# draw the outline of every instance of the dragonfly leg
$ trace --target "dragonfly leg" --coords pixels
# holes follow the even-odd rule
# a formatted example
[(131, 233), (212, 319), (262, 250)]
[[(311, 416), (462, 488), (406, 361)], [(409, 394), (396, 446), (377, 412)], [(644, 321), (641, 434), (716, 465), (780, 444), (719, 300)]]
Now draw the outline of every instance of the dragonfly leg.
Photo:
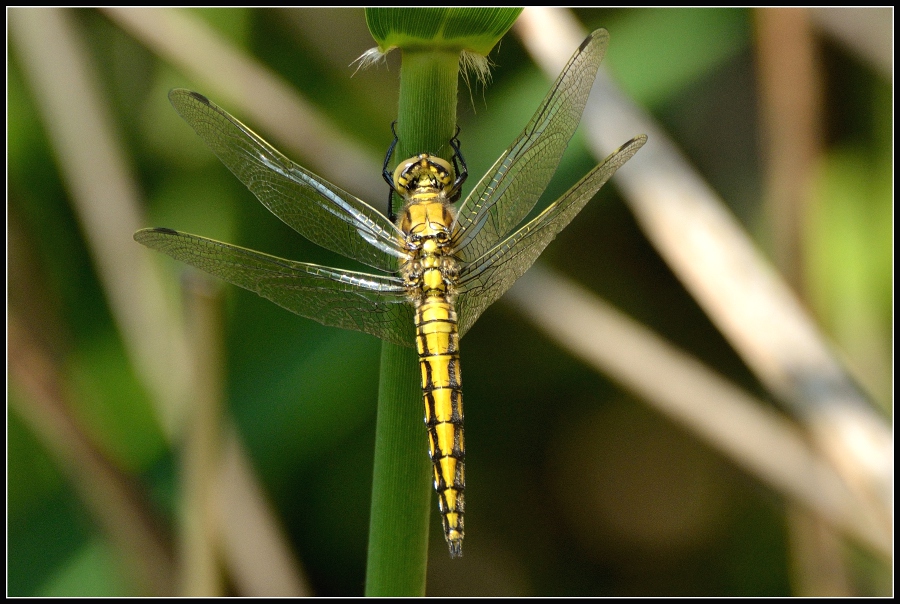
[(455, 133), (449, 143), (454, 152), (452, 159), (454, 169), (457, 176), (453, 184), (452, 190), (455, 191), (450, 201), (457, 202), (461, 195), (461, 187), (466, 180), (468, 175), (468, 169), (460, 148), (461, 144), (458, 137), (461, 128), (457, 125)]
[(393, 178), (393, 174), (389, 171), (388, 166), (398, 141), (398, 136), (395, 129), (396, 123), (396, 119), (391, 125), (391, 130), (394, 136), (393, 140), (386, 154), (383, 165), (382, 176), (389, 186), (387, 209), (387, 214), (390, 220), (394, 222), (396, 217), (393, 211), (393, 194), (396, 190), (395, 184)]

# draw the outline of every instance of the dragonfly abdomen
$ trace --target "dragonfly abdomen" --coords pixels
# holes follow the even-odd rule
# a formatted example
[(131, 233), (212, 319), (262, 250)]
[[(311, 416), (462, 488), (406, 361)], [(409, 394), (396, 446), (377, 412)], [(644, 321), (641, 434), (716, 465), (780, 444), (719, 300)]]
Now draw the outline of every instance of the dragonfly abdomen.
[(464, 492), (465, 488), (463, 414), (460, 365), (459, 361), (457, 316), (451, 300), (444, 296), (429, 296), (417, 303), (415, 316), (417, 349), (422, 375), (422, 386), (425, 409), (425, 422), (429, 437), (429, 451), (433, 465), (434, 487), (438, 495), (444, 533), (452, 557), (460, 557), (464, 530)]

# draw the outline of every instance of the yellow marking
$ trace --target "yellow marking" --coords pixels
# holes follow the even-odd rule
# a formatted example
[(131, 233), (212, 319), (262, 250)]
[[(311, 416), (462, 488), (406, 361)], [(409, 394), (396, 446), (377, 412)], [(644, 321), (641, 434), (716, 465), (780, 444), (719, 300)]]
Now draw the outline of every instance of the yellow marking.
[(448, 302), (438, 301), (436, 302), (427, 302), (422, 304), (419, 308), (418, 314), (421, 322), (444, 321), (448, 321), (452, 315), (454, 324), (456, 320), (455, 313)]
[[(434, 400), (434, 417), (428, 417), (428, 424), (438, 423), (436, 425), (444, 425), (439, 422), (448, 422), (454, 419), (453, 414), (453, 405), (450, 400), (449, 388), (442, 388), (429, 392)], [(444, 451), (450, 451), (450, 449), (444, 449)], [(427, 408), (426, 415), (429, 415)]]
[[(456, 509), (457, 503), (457, 490), (449, 488), (444, 491), (444, 496), (447, 503), (447, 514), (448, 518), (456, 518), (458, 515), (452, 511)], [(445, 481), (452, 485), (453, 481), (452, 476), (455, 476), (455, 463), (453, 465), (454, 470), (449, 481), (445, 478)], [(447, 459), (456, 462), (453, 458), (447, 458)]]
[(431, 392), (435, 402), (435, 417), (430, 419), (431, 421), (444, 422), (449, 422), (453, 417), (453, 412), (451, 400), (451, 391), (448, 389), (438, 389)]
[(438, 269), (428, 269), (423, 276), (423, 288), (426, 292), (430, 290), (444, 290), (444, 285), (443, 274)]
[(438, 350), (446, 350), (453, 353), (457, 352), (455, 339), (452, 339), (449, 331), (442, 330), (434, 333), (420, 334), (417, 338), (417, 347), (419, 355), (430, 354)]
[(438, 449), (443, 453), (448, 454), (453, 451), (453, 443), (455, 439), (456, 432), (456, 428), (452, 423), (447, 422), (437, 424), (434, 429), (438, 437)]
[(427, 222), (427, 215), (426, 206), (421, 200), (417, 199), (417, 203), (409, 206), (407, 212), (411, 224), (420, 225)]
[[(456, 458), (448, 456), (442, 459), (440, 464), (442, 468), (444, 484), (451, 488), (454, 485), (456, 476), (456, 470), (457, 462)], [(454, 489), (450, 488), (446, 494), (448, 503), (451, 510), (455, 508), (456, 500), (456, 493)]]
[(423, 379), (426, 377), (424, 372), (428, 372), (430, 376), (431, 386), (435, 388), (449, 388), (455, 385), (455, 376), (451, 376), (450, 362), (455, 359), (455, 355), (431, 355), (428, 360), (422, 359)]
[(443, 203), (437, 202), (433, 202), (431, 203), (423, 204), (426, 215), (426, 220), (430, 223), (438, 224), (445, 227), (449, 227), (450, 225), (446, 223), (447, 216), (446, 207)]

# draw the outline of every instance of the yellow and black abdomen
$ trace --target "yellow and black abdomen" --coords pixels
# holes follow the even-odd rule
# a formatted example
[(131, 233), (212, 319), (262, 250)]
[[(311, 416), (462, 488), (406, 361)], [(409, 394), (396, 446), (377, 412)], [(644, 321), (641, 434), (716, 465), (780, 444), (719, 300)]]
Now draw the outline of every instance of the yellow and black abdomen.
[(422, 387), (425, 406), (425, 422), (429, 437), (429, 447), (434, 473), (434, 486), (438, 496), (445, 537), (453, 557), (460, 556), (464, 529), (464, 492), (465, 486), (462, 390), (459, 358), (457, 317), (452, 302), (445, 296), (429, 296), (417, 302), (415, 318), (417, 350), (422, 374)]

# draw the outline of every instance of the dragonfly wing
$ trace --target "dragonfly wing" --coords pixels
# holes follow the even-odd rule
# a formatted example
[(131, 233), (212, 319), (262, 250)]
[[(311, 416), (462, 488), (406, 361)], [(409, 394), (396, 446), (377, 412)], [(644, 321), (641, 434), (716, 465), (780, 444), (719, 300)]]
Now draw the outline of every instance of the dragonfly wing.
[(609, 38), (607, 30), (599, 29), (586, 38), (562, 72), (524, 130), (474, 188), (460, 209), (458, 219), (460, 238), (456, 245), (465, 261), (478, 258), (502, 239), (530, 212), (550, 181), (568, 144), (578, 125), (600, 64), (605, 54)]
[(254, 292), (297, 314), (330, 326), (361, 331), (402, 346), (411, 347), (415, 342), (413, 314), (402, 281), (398, 278), (347, 271), (288, 260), (206, 238), (169, 229), (159, 228), (138, 230), (134, 236), (136, 241), (238, 286)]
[(183, 89), (170, 91), (169, 98), (176, 110), (218, 157), (272, 213), (309, 240), (321, 246), (379, 269), (392, 272), (398, 267), (397, 258), (405, 255), (400, 243), (400, 233), (386, 217), (360, 199), (295, 164), (238, 120), (198, 93)]
[(546, 247), (623, 164), (634, 155), (647, 140), (647, 136), (641, 135), (626, 143), (590, 172), (542, 213), (473, 262), (469, 263), (462, 268), (457, 289), (459, 296), (456, 305), (459, 322), (460, 337), (468, 330), (487, 307), (501, 297), (524, 272), (531, 266)]

